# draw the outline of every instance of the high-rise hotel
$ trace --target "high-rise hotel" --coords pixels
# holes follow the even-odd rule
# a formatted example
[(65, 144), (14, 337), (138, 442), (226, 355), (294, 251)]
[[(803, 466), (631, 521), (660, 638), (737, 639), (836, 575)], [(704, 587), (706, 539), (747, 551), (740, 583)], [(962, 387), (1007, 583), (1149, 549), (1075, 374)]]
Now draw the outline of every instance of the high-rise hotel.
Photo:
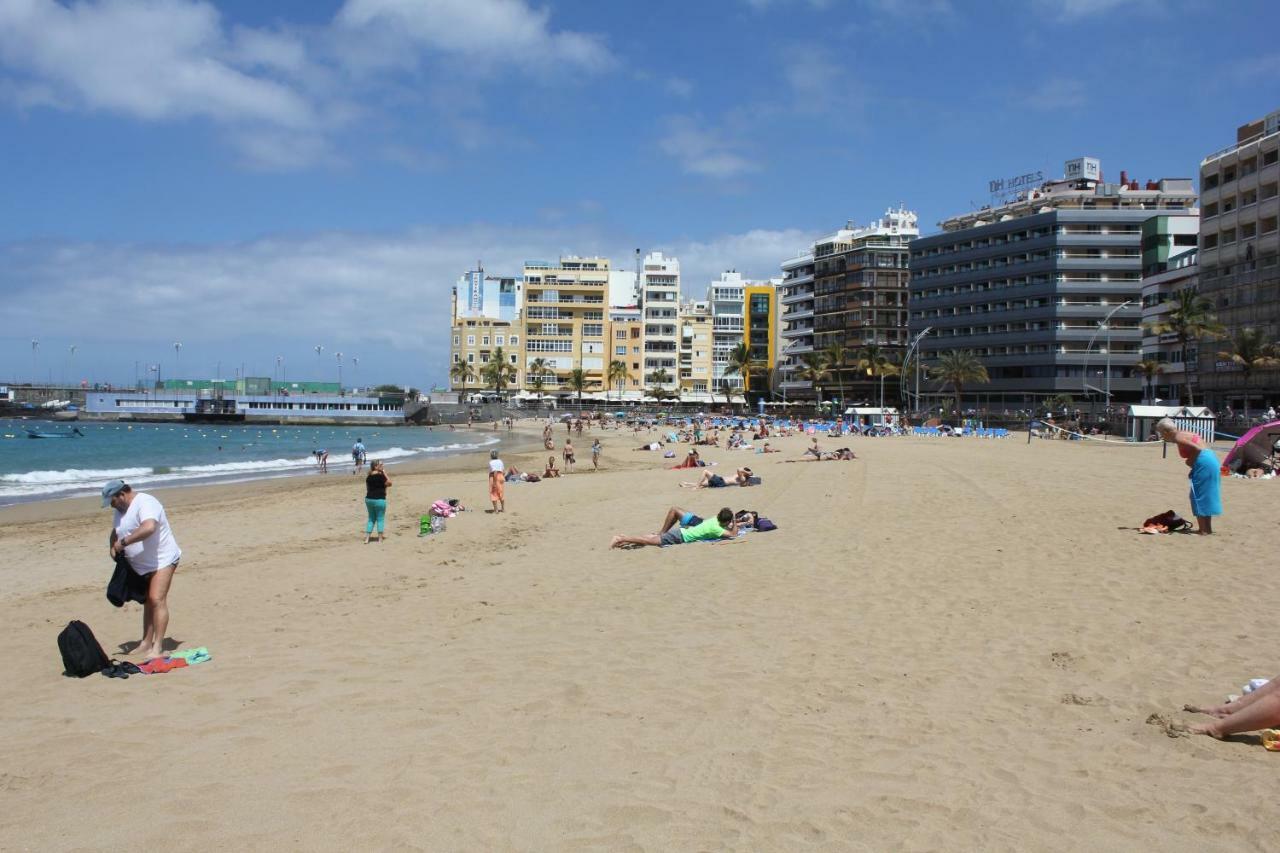
[[(1232, 360), (1217, 358), (1217, 351), (1229, 349), (1231, 336), (1245, 328), (1257, 329), (1272, 341), (1280, 340), (1280, 129), (1280, 109), (1238, 128), (1236, 144), (1203, 158), (1200, 169), (1202, 201), (1200, 227), (1199, 292), (1210, 300), (1219, 321), (1226, 327), (1226, 340), (1200, 347), (1197, 385), (1204, 390), (1209, 406), (1222, 410), (1228, 404), (1241, 407), (1246, 391), (1244, 374)], [(1270, 370), (1252, 376), (1250, 390), (1256, 399), (1273, 400), (1280, 391), (1280, 371)]]
[(1082, 158), (1066, 162), (1065, 176), (1020, 193), (1006, 203), (955, 216), (940, 223), (943, 232), (911, 242), (910, 322), (912, 334), (929, 330), (919, 345), (926, 367), (947, 350), (965, 350), (977, 355), (987, 368), (991, 383), (966, 387), (966, 392), (994, 406), (1023, 407), (1057, 394), (1091, 395), (1100, 401), (1109, 389), (1114, 400), (1138, 400), (1141, 383), (1134, 370), (1141, 349), (1141, 233), (1143, 222), (1156, 215), (1193, 209), (1197, 199), (1189, 177), (1139, 183), (1122, 172), (1120, 182), (1106, 183), (1097, 159)]

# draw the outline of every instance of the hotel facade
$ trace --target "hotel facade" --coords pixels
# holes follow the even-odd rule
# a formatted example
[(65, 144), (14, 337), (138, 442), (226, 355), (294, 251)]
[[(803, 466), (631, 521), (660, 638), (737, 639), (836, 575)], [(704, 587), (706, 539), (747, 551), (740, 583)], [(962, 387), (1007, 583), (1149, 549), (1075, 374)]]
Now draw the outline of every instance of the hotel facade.
[(1018, 194), (1009, 202), (951, 218), (941, 223), (942, 233), (913, 241), (910, 254), (910, 332), (924, 335), (920, 343), (921, 362), (928, 368), (947, 350), (963, 350), (975, 354), (987, 368), (991, 383), (967, 388), (972, 400), (992, 406), (1033, 407), (1059, 394), (1100, 399), (1110, 390), (1113, 401), (1137, 401), (1142, 387), (1134, 368), (1141, 355), (1141, 231), (1144, 221), (1161, 213), (1188, 212), (1197, 202), (1190, 178), (1149, 181), (1142, 187), (1122, 172), (1120, 183), (1104, 183), (1100, 161), (1087, 157), (1066, 162), (1065, 177)]

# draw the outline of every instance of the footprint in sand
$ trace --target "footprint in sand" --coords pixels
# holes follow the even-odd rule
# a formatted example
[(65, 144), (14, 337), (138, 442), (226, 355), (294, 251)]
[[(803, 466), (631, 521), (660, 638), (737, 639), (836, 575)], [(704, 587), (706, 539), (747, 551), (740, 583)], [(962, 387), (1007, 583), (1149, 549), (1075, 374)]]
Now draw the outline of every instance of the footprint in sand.
[(1157, 726), (1170, 738), (1188, 737), (1190, 733), (1187, 726), (1158, 713), (1153, 713), (1145, 720), (1146, 724)]
[(1070, 669), (1074, 668), (1077, 661), (1071, 653), (1063, 651), (1061, 652), (1055, 652), (1051, 653), (1051, 660), (1054, 665), (1061, 669)]
[(1094, 704), (1096, 700), (1094, 698), (1083, 696), (1073, 693), (1067, 693), (1062, 696), (1060, 700), (1062, 704), (1081, 706), (1089, 706)]

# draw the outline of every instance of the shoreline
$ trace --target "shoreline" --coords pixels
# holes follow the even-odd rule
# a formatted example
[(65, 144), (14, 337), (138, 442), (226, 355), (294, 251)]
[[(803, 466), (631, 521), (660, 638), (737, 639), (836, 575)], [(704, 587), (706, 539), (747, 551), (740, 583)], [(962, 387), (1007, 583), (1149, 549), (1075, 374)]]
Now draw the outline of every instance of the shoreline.
[[(242, 494), (247, 490), (265, 495), (276, 496), (300, 486), (307, 488), (323, 488), (329, 485), (348, 484), (354, 479), (349, 458), (338, 461), (331, 457), (329, 474), (321, 474), (313, 468), (268, 472), (255, 476), (231, 475), (209, 481), (186, 482), (182, 481), (139, 485), (136, 489), (160, 496), (163, 504), (184, 507), (218, 499), (230, 493)], [(496, 435), (498, 440), (492, 446), (432, 455), (425, 453), (412, 457), (390, 460), (385, 463), (391, 473), (409, 477), (434, 473), (454, 473), (475, 468), (474, 460), (487, 456), (491, 448), (519, 456), (541, 447), (541, 427), (535, 428), (517, 421), (511, 433), (502, 428), (495, 434), (490, 426), (474, 429), (478, 436)], [(35, 496), (0, 505), (0, 531), (11, 525), (50, 520), (66, 520), (101, 511), (100, 499), (96, 494), (74, 495)], [(370, 459), (377, 459), (377, 454), (370, 454)]]

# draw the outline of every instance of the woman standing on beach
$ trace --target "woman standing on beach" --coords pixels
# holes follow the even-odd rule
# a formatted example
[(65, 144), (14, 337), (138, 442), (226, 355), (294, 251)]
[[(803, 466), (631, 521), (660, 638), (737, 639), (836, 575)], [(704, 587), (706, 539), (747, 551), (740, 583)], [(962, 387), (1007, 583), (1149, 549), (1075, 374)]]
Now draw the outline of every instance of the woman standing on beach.
[(1190, 490), (1190, 502), (1198, 525), (1197, 534), (1212, 535), (1212, 517), (1222, 514), (1219, 461), (1215, 453), (1203, 444), (1199, 435), (1191, 432), (1177, 429), (1175, 422), (1169, 418), (1163, 418), (1156, 425), (1156, 430), (1162, 440), (1176, 445), (1179, 454), (1189, 468)]
[(492, 513), (502, 513), (505, 509), (505, 467), (503, 461), (499, 458), (497, 449), (490, 452), (489, 471), (489, 496), (493, 506)]
[(386, 494), (392, 483), (385, 473), (381, 460), (375, 460), (370, 465), (370, 472), (366, 478), (366, 497), (365, 501), (368, 518), (366, 525), (365, 545), (369, 543), (371, 535), (376, 524), (379, 543), (385, 539), (385, 518), (387, 505)]

